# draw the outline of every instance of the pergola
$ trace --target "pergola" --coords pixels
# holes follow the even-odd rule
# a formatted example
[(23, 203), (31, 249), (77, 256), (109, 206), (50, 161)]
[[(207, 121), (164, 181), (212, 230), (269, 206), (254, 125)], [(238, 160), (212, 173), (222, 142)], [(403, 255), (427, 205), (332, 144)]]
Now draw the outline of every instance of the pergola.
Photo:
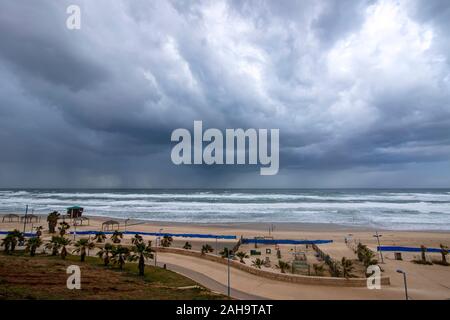
[(117, 230), (118, 230), (120, 226), (119, 222), (113, 220), (109, 220), (102, 223), (102, 230), (111, 230), (115, 227), (113, 226), (117, 226)]
[(67, 208), (67, 216), (72, 219), (81, 217), (83, 212), (84, 208), (83, 208), (79, 206), (72, 206)]
[(5, 219), (8, 219), (8, 222), (13, 222), (14, 218), (18, 223), (20, 220), (20, 216), (16, 214), (7, 214), (3, 216), (2, 222), (5, 222)]
[(90, 221), (89, 218), (85, 217), (77, 217), (79, 218), (74, 218), (73, 220), (74, 224), (79, 225), (83, 225), (84, 221), (87, 221), (87, 225), (90, 225)]
[(26, 215), (21, 217), (20, 220), (23, 221), (27, 222), (28, 223), (33, 221), (34, 220), (35, 222), (39, 222), (40, 218), (39, 216), (32, 214), (28, 214)]

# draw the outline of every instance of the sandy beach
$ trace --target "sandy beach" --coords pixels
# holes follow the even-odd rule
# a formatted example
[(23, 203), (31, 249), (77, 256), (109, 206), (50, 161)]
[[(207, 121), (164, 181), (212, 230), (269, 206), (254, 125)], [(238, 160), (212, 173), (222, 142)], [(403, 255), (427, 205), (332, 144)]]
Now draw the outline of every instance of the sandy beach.
[[(231, 268), (232, 287), (238, 298), (255, 297), (268, 299), (405, 299), (403, 275), (396, 272), (397, 268), (407, 273), (409, 295), (410, 299), (450, 299), (450, 267), (438, 265), (420, 265), (412, 262), (420, 253), (402, 253), (403, 261), (394, 260), (394, 252), (383, 252), (384, 263), (380, 264), (384, 276), (390, 276), (390, 285), (383, 286), (380, 290), (370, 290), (366, 288), (355, 288), (289, 283), (260, 277), (235, 268)], [(271, 237), (275, 239), (308, 240), (332, 240), (332, 243), (320, 245), (320, 249), (327, 253), (334, 259), (339, 260), (343, 257), (350, 259), (357, 259), (351, 248), (353, 243), (363, 243), (375, 252), (378, 240), (374, 237), (375, 230), (327, 224), (273, 224), (267, 223), (219, 224), (151, 222), (139, 220), (126, 220), (114, 219), (120, 223), (119, 231), (158, 232), (176, 234), (191, 233), (221, 235), (232, 235), (238, 238)], [(167, 266), (175, 271), (187, 276), (205, 286), (218, 291), (223, 291), (227, 283), (226, 265), (193, 257), (188, 257), (170, 253), (158, 253), (158, 264)], [(398, 246), (438, 248), (441, 243), (450, 247), (450, 233), (429, 231), (399, 231), (379, 230), (381, 244), (387, 246), (393, 245)], [(174, 237), (172, 247), (180, 249), (187, 240), (192, 244), (192, 250), (199, 251), (202, 245), (209, 244), (217, 251), (221, 251), (224, 247), (232, 248), (238, 240), (209, 239)], [(290, 260), (293, 251), (305, 251), (308, 260), (315, 258), (311, 249), (303, 246), (281, 245), (279, 247), (284, 259)], [(103, 217), (90, 217), (89, 225), (77, 226), (76, 231), (101, 230), (102, 223), (110, 219)], [(31, 228), (40, 225), (44, 227), (44, 239), (49, 237), (44, 215), (39, 223), (28, 223), (25, 230), (29, 232)], [(23, 229), (23, 223), (5, 222), (0, 225), (1, 230)], [(244, 244), (238, 250), (249, 252), (254, 248), (253, 244)], [(267, 249), (274, 249), (273, 245), (259, 245), (257, 249), (263, 252)], [(439, 260), (441, 256), (439, 253), (427, 253), (428, 258)], [(143, 236), (147, 240), (156, 241), (156, 236)], [(130, 242), (131, 235), (125, 235), (123, 243)], [(254, 257), (244, 259), (249, 266)], [(270, 260), (277, 260), (271, 253)], [(74, 231), (73, 225), (69, 231)], [(345, 243), (345, 238), (350, 244)]]

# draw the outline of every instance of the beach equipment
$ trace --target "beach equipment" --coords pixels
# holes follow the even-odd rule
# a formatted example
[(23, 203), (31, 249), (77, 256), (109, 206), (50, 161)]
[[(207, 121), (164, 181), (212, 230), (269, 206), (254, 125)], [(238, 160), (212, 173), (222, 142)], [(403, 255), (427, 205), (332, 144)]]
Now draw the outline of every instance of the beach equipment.
[(3, 222), (5, 222), (5, 220), (8, 220), (8, 222), (13, 222), (13, 220), (16, 220), (16, 222), (19, 222), (20, 218), (20, 216), (16, 214), (7, 214), (3, 216), (2, 221)]
[[(24, 232), (26, 233), (22, 233), (24, 237), (35, 237), (36, 235), (36, 233), (30, 233)], [(12, 231), (0, 231), (0, 235), (7, 235)]]
[(83, 212), (84, 208), (83, 208), (79, 206), (72, 206), (67, 208), (67, 216), (72, 219), (81, 217)]
[[(162, 237), (166, 236), (175, 237), (195, 238), (212, 239), (221, 239), (234, 240), (238, 238), (234, 235), (221, 235), (205, 234), (183, 233), (172, 233), (150, 232), (144, 232), (128, 231), (124, 231), (123, 234), (126, 235), (134, 235), (138, 234), (142, 236), (155, 236)], [(77, 231), (77, 235), (95, 235), (99, 231)], [(111, 234), (114, 232), (103, 232), (106, 234)], [(70, 232), (71, 234), (74, 232)]]
[(332, 243), (334, 241), (332, 240), (300, 240), (278, 239), (262, 239), (260, 238), (256, 239), (243, 238), (242, 241), (243, 244), (250, 244), (254, 243), (261, 244), (267, 244), (271, 245), (282, 244), (322, 244)]
[(90, 225), (90, 219), (86, 217), (77, 217), (79, 218), (74, 218), (73, 221), (75, 225), (83, 225), (84, 221), (87, 221), (87, 225)]
[(102, 230), (112, 230), (116, 225), (117, 229), (118, 230), (120, 226), (119, 222), (118, 222), (114, 220), (109, 220), (102, 223)]
[[(410, 247), (390, 246), (378, 246), (377, 249), (377, 251), (386, 251), (405, 252), (422, 252), (422, 249), (419, 247)], [(430, 253), (441, 253), (442, 249), (440, 248), (426, 248), (426, 252)]]
[(38, 222), (40, 221), (40, 217), (36, 215), (32, 214), (26, 214), (26, 215), (21, 217), (20, 219), (22, 222), (31, 223), (34, 219), (34, 222)]

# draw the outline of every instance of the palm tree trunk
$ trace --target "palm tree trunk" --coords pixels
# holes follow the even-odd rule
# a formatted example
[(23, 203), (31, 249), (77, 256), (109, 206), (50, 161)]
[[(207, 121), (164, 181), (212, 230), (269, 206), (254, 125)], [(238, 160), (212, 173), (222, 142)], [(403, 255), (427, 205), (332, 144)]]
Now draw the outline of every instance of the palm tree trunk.
[(141, 253), (139, 260), (139, 276), (144, 276), (145, 272), (145, 262), (144, 257)]

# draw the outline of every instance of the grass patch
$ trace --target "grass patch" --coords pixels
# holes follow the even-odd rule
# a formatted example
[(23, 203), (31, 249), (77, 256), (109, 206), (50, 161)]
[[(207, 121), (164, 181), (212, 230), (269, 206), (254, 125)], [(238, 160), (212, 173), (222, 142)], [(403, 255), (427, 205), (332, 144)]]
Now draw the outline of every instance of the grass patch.
[[(23, 254), (23, 252), (16, 252), (12, 255), (0, 254), (0, 299), (80, 299), (84, 300), (103, 299), (153, 299), (158, 300), (163, 299), (185, 299), (189, 300), (206, 299), (226, 299), (226, 297), (211, 292), (205, 288), (177, 289), (181, 287), (198, 285), (195, 282), (183, 276), (171, 271), (146, 265), (145, 277), (138, 277), (137, 263), (127, 263), (122, 271), (114, 266), (104, 267), (102, 261), (96, 257), (86, 257), (85, 263), (79, 262), (79, 256), (68, 255), (65, 261), (57, 256), (38, 255), (32, 258)], [(80, 266), (81, 272), (81, 290), (69, 290), (66, 286), (67, 276), (66, 267), (74, 264)]]

